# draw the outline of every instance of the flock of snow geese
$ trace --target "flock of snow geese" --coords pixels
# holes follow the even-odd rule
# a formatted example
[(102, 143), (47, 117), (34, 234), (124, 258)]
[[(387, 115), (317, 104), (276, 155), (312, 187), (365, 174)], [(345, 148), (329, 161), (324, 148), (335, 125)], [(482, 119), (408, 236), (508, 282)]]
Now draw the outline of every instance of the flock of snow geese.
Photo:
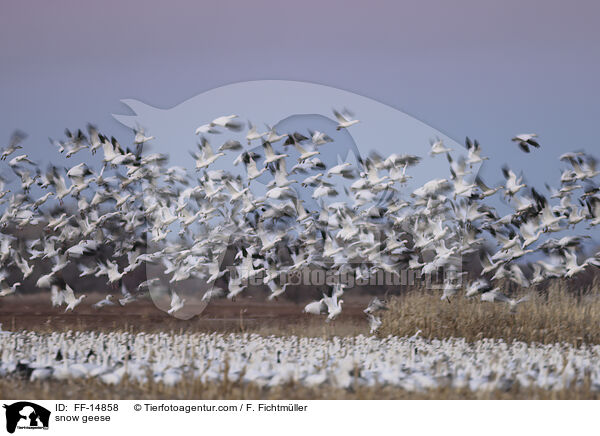
[[(285, 278), (306, 268), (319, 268), (364, 278), (382, 272), (397, 277), (406, 269), (424, 275), (453, 270), (443, 278), (441, 299), (452, 299), (463, 289), (465, 297), (505, 303), (511, 311), (528, 297), (517, 298), (498, 286), (500, 280), (515, 282), (524, 288), (554, 277), (573, 277), (591, 266), (600, 266), (597, 255), (582, 260), (580, 255), (591, 228), (600, 224), (600, 199), (595, 158), (582, 152), (567, 153), (559, 158), (566, 165), (557, 184), (544, 195), (539, 189), (528, 187), (521, 176), (507, 166), (503, 168), (505, 183), (489, 187), (473, 169), (487, 159), (480, 144), (467, 138), (463, 155), (438, 140), (432, 141), (428, 159), (448, 159), (448, 178), (435, 178), (408, 191), (411, 172), (424, 158), (401, 153), (383, 157), (376, 153), (328, 166), (319, 159), (321, 148), (331, 146), (332, 137), (321, 131), (277, 132), (273, 127), (261, 132), (249, 122), (245, 144), (225, 137), (228, 131), (241, 132), (244, 126), (236, 115), (219, 117), (197, 128), (198, 150), (193, 152), (194, 170), (168, 165), (168, 154), (148, 153), (154, 138), (137, 129), (132, 144), (126, 147), (89, 125), (86, 132), (66, 130), (66, 139), (49, 141), (64, 157), (76, 160), (87, 152), (86, 160), (69, 168), (51, 164), (45, 170), (22, 151), (25, 135), (16, 131), (0, 157), (16, 177), (9, 181), (10, 171), (1, 170), (0, 185), (0, 297), (17, 293), (24, 280), (33, 280), (38, 288), (49, 291), (53, 305), (74, 311), (86, 296), (76, 283), (67, 283), (62, 273), (68, 265), (76, 265), (82, 277), (104, 277), (108, 285), (122, 289), (120, 299), (108, 295), (93, 306), (127, 305), (152, 286), (167, 285), (171, 303), (168, 313), (176, 316), (187, 300), (179, 295), (189, 280), (200, 280), (211, 285), (201, 299), (237, 298), (257, 276), (270, 290), (269, 300), (275, 300), (287, 291)], [(305, 306), (306, 313), (324, 315), (330, 321), (341, 314), (345, 284), (338, 283), (318, 291), (323, 297)], [(127, 290), (123, 279), (145, 264), (161, 268), (162, 274)], [(481, 273), (463, 283), (461, 259), (465, 256), (480, 257)], [(540, 146), (534, 133), (514, 136), (515, 149), (530, 153)], [(376, 298), (365, 310), (373, 332), (381, 324), (378, 314), (386, 305)], [(350, 129), (359, 121), (346, 111), (334, 111), (338, 129)], [(226, 160), (241, 170), (239, 175), (218, 168)], [(232, 251), (232, 265), (222, 265), (227, 251)], [(503, 204), (511, 210), (502, 215), (495, 206)], [(349, 189), (338, 188), (343, 180), (350, 181)], [(272, 176), (266, 184), (257, 180), (266, 176)]]
[(590, 345), (530, 344), (488, 339), (469, 343), (462, 339), (426, 340), (417, 336), (377, 338), (373, 336), (335, 337), (330, 339), (292, 336), (281, 337), (250, 334), (161, 333), (97, 332), (56, 332), (44, 334), (25, 331), (0, 334), (0, 376), (20, 377), (27, 380), (78, 380), (97, 379), (106, 384), (118, 384), (125, 378), (141, 384), (152, 382), (172, 386), (197, 380), (206, 384), (215, 384), (225, 380), (243, 384), (251, 383), (263, 387), (274, 387), (291, 383), (308, 387), (331, 387), (351, 390), (362, 386), (373, 387), (393, 386), (409, 391), (421, 391), (446, 387), (476, 391), (508, 390), (513, 386), (551, 390), (565, 390), (588, 385), (594, 391), (600, 390), (600, 369), (597, 364), (600, 354), (600, 345)]

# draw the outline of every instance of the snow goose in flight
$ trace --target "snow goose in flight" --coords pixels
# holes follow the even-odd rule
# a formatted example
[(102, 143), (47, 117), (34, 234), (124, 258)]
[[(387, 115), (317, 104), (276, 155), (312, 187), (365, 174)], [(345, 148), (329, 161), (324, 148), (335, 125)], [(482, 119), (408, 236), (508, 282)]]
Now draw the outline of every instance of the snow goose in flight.
[(411, 195), (413, 197), (428, 197), (435, 196), (451, 188), (448, 180), (444, 179), (434, 179), (427, 182), (419, 188), (415, 189)]
[(410, 256), (408, 264), (409, 269), (413, 270), (422, 268), (422, 267), (426, 265), (427, 264), (419, 262), (419, 258), (418, 255), (414, 254)]
[(326, 134), (322, 132), (318, 131), (313, 131), (309, 130), (309, 133), (311, 137), (311, 141), (314, 145), (318, 146), (323, 145), (330, 142), (333, 142), (333, 139)]
[(224, 152), (222, 151), (230, 150), (234, 151), (239, 150), (243, 148), (240, 142), (236, 140), (228, 140), (222, 144), (218, 149), (219, 152)]
[(36, 164), (30, 160), (29, 159), (27, 154), (23, 154), (15, 157), (9, 161), (9, 166), (14, 167), (18, 165), (22, 162), (28, 163), (31, 165), (36, 166)]
[(55, 190), (55, 194), (57, 199), (62, 203), (63, 199), (68, 195), (75, 189), (75, 185), (72, 184), (68, 189), (66, 186), (65, 179), (58, 172), (57, 168), (55, 166), (47, 175), (48, 179)]
[(285, 293), (285, 291), (288, 285), (288, 283), (287, 283), (282, 286), (274, 281), (267, 282), (271, 292), (272, 293), (268, 296), (268, 300), (277, 300), (279, 296), (280, 296)]
[(275, 154), (275, 153), (270, 142), (265, 141), (264, 140), (262, 145), (265, 151), (265, 158), (264, 165), (266, 166), (271, 163), (277, 162), (279, 160), (290, 156), (286, 154)]
[(385, 302), (380, 300), (379, 298), (375, 297), (369, 304), (367, 308), (362, 311), (366, 314), (373, 314), (379, 311), (388, 310), (387, 306)]
[(246, 135), (246, 139), (249, 145), (250, 145), (252, 141), (260, 139), (264, 137), (267, 133), (267, 132), (262, 133), (258, 133), (256, 126), (254, 126), (249, 120), (248, 125), (249, 130)]
[(530, 283), (533, 285), (539, 284), (546, 280), (546, 276), (544, 272), (544, 270), (542, 266), (536, 263), (535, 262), (532, 266), (533, 270), (532, 279), (531, 277)]
[(566, 271), (564, 263), (564, 259), (558, 256), (551, 256), (548, 261), (543, 260), (539, 260), (535, 263), (542, 268), (545, 276), (555, 278), (562, 277)]
[(563, 230), (559, 227), (556, 227), (559, 222), (566, 217), (561, 214), (555, 214), (547, 203), (539, 213), (540, 221), (539, 227), (545, 232), (548, 232), (554, 230)]
[(291, 180), (287, 178), (288, 174), (285, 159), (282, 159), (277, 162), (269, 166), (271, 173), (275, 173), (273, 179), (267, 185), (267, 187), (271, 188), (275, 186), (283, 188), (298, 182), (295, 180)]
[(453, 283), (449, 280), (445, 280), (444, 287), (442, 295), (440, 299), (441, 300), (447, 300), (449, 304), (450, 302), (451, 297), (455, 295), (458, 291), (459, 290), (459, 286)]
[(224, 156), (226, 153), (220, 152), (215, 154), (209, 142), (205, 137), (201, 137), (201, 143), (197, 145), (201, 153), (192, 153), (192, 155), (196, 160), (196, 170), (199, 170), (203, 168), (206, 168), (216, 161), (220, 156)]
[(488, 187), (481, 178), (480, 176), (476, 176), (475, 181), (476, 184), (480, 191), (479, 198), (482, 199), (489, 197), (495, 194), (500, 190), (502, 189), (502, 186), (498, 186), (493, 188)]
[(214, 119), (211, 123), (212, 126), (217, 126), (225, 128), (232, 130), (237, 131), (241, 130), (242, 126), (239, 122), (233, 120), (239, 116), (235, 115), (228, 115), (226, 116), (222, 116)]
[(75, 166), (68, 170), (66, 174), (71, 180), (74, 187), (72, 192), (74, 196), (76, 196), (90, 185), (92, 179), (87, 177), (93, 174), (93, 173), (84, 162)]
[(257, 178), (262, 175), (266, 170), (267, 172), (267, 168), (265, 167), (260, 170), (257, 169), (257, 165), (253, 158), (248, 155), (246, 160), (245, 161), (244, 160), (247, 173), (248, 180), (253, 180)]
[(600, 175), (600, 171), (596, 170), (597, 161), (594, 157), (590, 156), (586, 156), (584, 161), (582, 158), (576, 159), (572, 159), (571, 163), (573, 167), (575, 175), (575, 180), (581, 180), (592, 179), (598, 175)]
[(50, 273), (40, 276), (36, 282), (36, 287), (41, 288), (49, 288), (51, 287), (53, 283), (55, 278), (55, 274), (54, 272), (50, 272)]
[(492, 303), (496, 301), (505, 301), (506, 296), (500, 292), (499, 288), (495, 288), (495, 289), (485, 293), (481, 294), (481, 301), (490, 302)]
[(296, 211), (297, 216), (296, 219), (299, 223), (307, 219), (312, 217), (312, 213), (307, 212), (304, 207), (303, 204), (302, 200), (295, 198), (293, 200)]
[(523, 272), (521, 268), (518, 264), (511, 264), (509, 270), (509, 276), (510, 280), (516, 283), (520, 286), (524, 288), (528, 288), (530, 286), (530, 282)]
[(276, 132), (274, 127), (270, 127), (267, 125), (268, 130), (266, 134), (265, 141), (270, 143), (272, 144), (277, 142), (283, 139), (288, 137), (288, 135), (286, 134), (279, 134)]
[(338, 293), (334, 293), (331, 297), (324, 296), (324, 301), (327, 307), (328, 312), (328, 316), (325, 322), (329, 322), (337, 318), (341, 314), (342, 310), (342, 305), (344, 301), (341, 299), (338, 300)]
[(4, 282), (2, 282), (2, 287), (0, 291), (0, 297), (4, 297), (15, 293), (17, 288), (17, 287), (21, 286), (21, 285), (20, 281), (15, 283), (9, 287), (4, 284)]
[(588, 265), (600, 266), (600, 262), (595, 258), (590, 258), (584, 261), (580, 266), (577, 261), (577, 257), (574, 249), (570, 249), (565, 251), (563, 255), (565, 260), (566, 271), (564, 276), (567, 278), (571, 278), (575, 275), (584, 271)]
[(333, 112), (338, 122), (337, 128), (335, 129), (339, 131), (343, 128), (348, 128), (360, 122), (358, 119), (353, 119), (353, 115), (347, 110), (345, 110), (341, 113), (334, 109)]
[(237, 179), (225, 179), (225, 185), (230, 194), (230, 204), (239, 200), (249, 191), (249, 188), (242, 188), (241, 181)]
[(491, 258), (496, 261), (509, 262), (522, 257), (529, 253), (533, 253), (535, 251), (531, 249), (526, 250), (522, 248), (521, 244), (518, 245), (509, 249), (502, 251), (498, 252)]
[(103, 148), (104, 156), (103, 160), (106, 164), (110, 164), (114, 169), (119, 165), (125, 165), (134, 161), (136, 158), (134, 154), (128, 151), (126, 153), (115, 138), (112, 136), (110, 141), (103, 142)]
[(459, 159), (455, 161), (450, 154), (451, 153), (446, 153), (447, 159), (450, 165), (450, 171), (453, 177), (453, 178), (462, 177), (473, 173), (467, 169), (467, 163), (462, 155)]
[(177, 293), (174, 291), (172, 291), (171, 301), (170, 305), (170, 309), (166, 312), (170, 315), (172, 315), (183, 308), (186, 300), (179, 297)]
[(588, 235), (584, 236), (565, 236), (558, 240), (553, 238), (548, 240), (538, 247), (540, 250), (549, 251), (562, 251), (568, 248), (575, 248), (579, 246), (583, 241), (583, 239), (589, 239), (592, 237)]
[(89, 140), (89, 146), (91, 154), (94, 155), (100, 147), (102, 147), (103, 142), (108, 142), (107, 138), (100, 134), (95, 126), (91, 124), (87, 124), (87, 128)]
[(196, 136), (197, 135), (204, 134), (217, 134), (222, 133), (217, 129), (216, 129), (214, 125), (211, 124), (213, 123), (210, 123), (199, 126), (195, 131)]
[(298, 162), (302, 163), (306, 160), (311, 158), (321, 153), (317, 150), (309, 150), (302, 147), (298, 142), (294, 142), (294, 146), (300, 154), (298, 158)]
[(509, 196), (513, 196), (527, 185), (522, 183), (522, 177), (517, 177), (515, 173), (506, 166), (501, 169), (506, 179), (505, 191), (505, 195)]
[(112, 284), (120, 280), (124, 276), (124, 272), (120, 273), (118, 269), (118, 265), (110, 260), (107, 260), (105, 264), (99, 264), (99, 271), (95, 275), (97, 278), (101, 275), (107, 275), (109, 284)]
[(17, 130), (12, 134), (8, 145), (2, 152), (0, 156), (0, 160), (6, 160), (8, 156), (9, 156), (13, 153), (19, 149), (22, 149), (21, 143), (26, 139), (27, 135), (21, 131)]
[(10, 189), (6, 190), (3, 188), (5, 188), (6, 180), (0, 176), (0, 200), (7, 194), (11, 192)]
[(332, 167), (327, 171), (327, 177), (329, 178), (333, 175), (340, 175), (345, 178), (352, 178), (355, 176), (354, 172), (351, 168), (353, 164), (346, 162), (339, 164)]
[(490, 159), (487, 157), (481, 157), (481, 146), (477, 140), (471, 141), (470, 138), (466, 137), (465, 144), (468, 150), (468, 157), (466, 163), (470, 165), (482, 163), (484, 161)]
[(292, 188), (288, 187), (273, 187), (266, 193), (266, 197), (269, 198), (281, 200), (286, 199), (290, 199), (292, 200), (296, 198), (296, 193)]
[(28, 193), (31, 187), (37, 178), (38, 176), (37, 174), (32, 177), (30, 172), (19, 168), (15, 168), (14, 171), (16, 175), (18, 175), (21, 180), (21, 189), (26, 193)]
[(99, 301), (91, 306), (95, 309), (99, 309), (106, 306), (111, 306), (116, 304), (111, 300), (113, 296), (111, 294), (107, 294), (105, 298)]
[(372, 334), (376, 332), (380, 327), (382, 324), (381, 318), (375, 316), (368, 312), (367, 316), (370, 328), (370, 333)]
[(33, 267), (29, 265), (26, 259), (21, 256), (17, 251), (13, 256), (14, 262), (21, 272), (22, 274), (22, 278), (25, 279), (31, 275), (33, 271)]
[(64, 151), (68, 151), (64, 157), (69, 158), (75, 154), (84, 149), (88, 148), (88, 141), (87, 139), (81, 130), (78, 130), (77, 135), (73, 135), (67, 128), (66, 131), (68, 140), (69, 139), (68, 143), (64, 144)]
[(333, 187), (333, 185), (328, 183), (322, 180), (318, 187), (315, 188), (311, 197), (314, 199), (316, 199), (327, 196), (331, 197), (334, 196), (338, 195), (338, 193)]
[(452, 182), (454, 190), (454, 198), (455, 200), (458, 196), (469, 197), (472, 195), (473, 191), (477, 186), (475, 183), (469, 183), (465, 181), (463, 176), (453, 175)]
[(222, 289), (217, 287), (213, 287), (205, 292), (201, 300), (203, 302), (209, 302), (214, 299), (221, 298), (225, 296), (225, 291)]
[(529, 220), (522, 222), (519, 227), (520, 232), (523, 239), (522, 248), (525, 248), (534, 243), (539, 239), (543, 232), (543, 230), (536, 230), (540, 228), (539, 220), (533, 219), (529, 219)]
[(228, 284), (228, 291), (227, 298), (235, 302), (236, 297), (247, 287), (242, 284), (242, 280), (241, 276), (237, 273), (236, 269), (235, 272), (231, 273)]
[(531, 295), (529, 294), (522, 297), (518, 299), (514, 298), (510, 298), (498, 290), (493, 291), (482, 295), (481, 300), (491, 302), (499, 301), (507, 303), (509, 307), (510, 312), (512, 313), (516, 312), (518, 305), (531, 299)]
[(49, 198), (49, 197), (54, 195), (54, 192), (47, 192), (46, 194), (38, 198), (32, 205), (32, 206), (34, 210), (37, 209), (46, 202)]
[(524, 152), (529, 153), (530, 151), (530, 146), (534, 147), (539, 148), (540, 146), (536, 139), (538, 135), (536, 134), (530, 133), (528, 134), (519, 134), (512, 138), (512, 141), (516, 143)]
[(65, 301), (65, 297), (63, 292), (60, 289), (58, 285), (52, 285), (51, 288), (51, 302), (53, 307), (57, 307), (62, 305)]
[(391, 181), (397, 182), (402, 185), (406, 184), (408, 180), (413, 177), (406, 175), (406, 170), (408, 166), (408, 163), (405, 163), (403, 167), (399, 168), (393, 165), (389, 170), (389, 177)]
[(493, 289), (489, 282), (484, 278), (480, 278), (469, 285), (466, 292), (465, 297), (470, 298), (479, 294), (483, 294), (483, 293), (491, 291)]
[(120, 279), (121, 285), (121, 293), (123, 297), (118, 300), (120, 305), (124, 306), (132, 302), (136, 299), (129, 291), (126, 287), (124, 281)]
[(600, 224), (600, 200), (596, 197), (590, 197), (586, 202), (587, 207), (589, 212), (589, 223), (590, 227), (594, 227)]
[(142, 145), (146, 142), (147, 142), (152, 140), (156, 138), (153, 136), (145, 136), (145, 134), (144, 130), (140, 128), (141, 129), (138, 129), (134, 130), (135, 134), (134, 140), (134, 144), (138, 145)]
[(442, 140), (438, 139), (437, 141), (431, 141), (431, 148), (429, 153), (432, 157), (439, 154), (448, 153), (453, 150), (452, 148), (448, 148), (444, 145)]
[(69, 311), (69, 310), (73, 311), (75, 307), (79, 305), (87, 295), (83, 294), (76, 299), (72, 288), (68, 285), (66, 285), (65, 290), (62, 291), (63, 295), (64, 301), (67, 305), (65, 312)]
[(315, 187), (319, 185), (321, 181), (320, 179), (324, 176), (324, 173), (320, 172), (312, 176), (310, 176), (304, 179), (300, 184), (304, 187), (310, 186)]
[(199, 126), (195, 131), (196, 135), (203, 134), (217, 134), (221, 132), (214, 127), (221, 127), (236, 131), (241, 131), (242, 125), (234, 120), (238, 115), (229, 115), (227, 116), (223, 116), (216, 118), (210, 123)]

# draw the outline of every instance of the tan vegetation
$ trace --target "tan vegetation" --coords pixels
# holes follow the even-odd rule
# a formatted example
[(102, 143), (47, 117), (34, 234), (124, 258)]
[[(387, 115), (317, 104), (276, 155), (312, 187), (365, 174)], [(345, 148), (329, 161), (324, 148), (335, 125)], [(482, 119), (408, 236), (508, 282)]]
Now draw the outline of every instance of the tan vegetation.
[[(476, 297), (467, 300), (461, 293), (449, 300), (440, 300), (440, 293), (432, 291), (412, 291), (391, 299), (388, 310), (382, 316), (383, 324), (379, 331), (380, 336), (395, 335), (400, 336), (413, 335), (418, 329), (422, 330), (421, 336), (428, 338), (463, 337), (469, 342), (484, 338), (499, 338), (509, 341), (537, 342), (544, 343), (566, 342), (576, 344), (600, 344), (600, 295), (597, 291), (577, 293), (565, 291), (561, 280), (551, 283), (542, 295), (532, 290), (530, 300), (522, 303), (513, 311), (509, 310), (508, 304), (501, 302), (485, 302)], [(525, 294), (522, 290), (515, 296), (520, 297)]]

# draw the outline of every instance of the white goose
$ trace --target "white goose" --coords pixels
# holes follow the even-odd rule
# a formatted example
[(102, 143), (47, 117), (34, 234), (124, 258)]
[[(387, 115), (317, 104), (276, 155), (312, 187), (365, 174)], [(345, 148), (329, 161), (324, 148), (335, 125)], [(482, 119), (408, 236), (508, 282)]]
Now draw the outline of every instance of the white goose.
[(17, 288), (22, 285), (19, 281), (15, 283), (9, 287), (3, 282), (1, 283), (2, 287), (0, 290), (0, 297), (4, 297), (15, 293)]
[(107, 294), (104, 299), (103, 299), (92, 305), (93, 309), (99, 309), (106, 306), (111, 306), (116, 304), (110, 300), (114, 297), (110, 294)]
[(178, 294), (174, 291), (172, 291), (171, 301), (170, 305), (170, 309), (166, 312), (170, 315), (172, 315), (183, 308), (185, 303), (185, 299), (180, 298)]
[(255, 126), (250, 122), (248, 122), (249, 129), (246, 135), (246, 139), (249, 145), (252, 141), (260, 139), (264, 137), (267, 133), (267, 132), (262, 133), (258, 133), (256, 126)]
[(65, 312), (72, 311), (87, 297), (83, 294), (77, 298), (75, 298), (74, 292), (72, 288), (67, 284), (65, 290), (62, 291), (64, 299), (64, 301), (67, 305)]
[(326, 320), (328, 322), (332, 321), (340, 315), (342, 311), (342, 305), (344, 301), (341, 299), (338, 300), (338, 294), (334, 293), (331, 297), (324, 296), (323, 300), (327, 307), (328, 312), (328, 316)]
[(369, 323), (370, 329), (370, 333), (372, 334), (376, 332), (380, 327), (382, 325), (382, 321), (381, 318), (375, 316), (369, 313), (368, 312), (367, 316)]
[(324, 314), (328, 312), (328, 307), (325, 302), (325, 301), (324, 297), (322, 299), (318, 301), (314, 301), (306, 305), (303, 311), (306, 313), (316, 315)]
[(321, 153), (317, 150), (308, 150), (302, 147), (299, 143), (295, 142), (294, 141), (294, 146), (298, 151), (301, 154), (298, 158), (298, 162), (302, 163), (306, 160), (311, 158)]
[(194, 152), (192, 155), (196, 160), (196, 170), (199, 170), (203, 168), (206, 168), (212, 164), (220, 157), (225, 155), (225, 153), (221, 152), (215, 154), (210, 144), (206, 139), (207, 138), (201, 137), (201, 143), (197, 145), (201, 152), (200, 154)]
[(265, 141), (262, 145), (265, 151), (265, 158), (264, 165), (266, 166), (271, 163), (277, 162), (278, 160), (283, 159), (287, 157), (289, 157), (289, 155), (285, 154), (275, 154), (272, 147), (271, 143)]
[(12, 135), (8, 146), (4, 149), (0, 155), (0, 160), (6, 160), (8, 156), (9, 156), (13, 153), (19, 149), (22, 149), (22, 146), (19, 144), (28, 136), (23, 132), (16, 130)]
[(338, 126), (337, 124), (336, 130), (340, 130), (343, 128), (348, 128), (360, 122), (360, 121), (356, 119), (352, 119), (352, 115), (349, 111), (345, 110), (343, 114), (337, 111), (338, 110), (333, 110), (334, 115), (338, 121)]
[(429, 153), (431, 156), (435, 156), (435, 155), (448, 153), (454, 149), (450, 148), (449, 148), (444, 145), (443, 141), (438, 139), (437, 141), (432, 141), (431, 144), (431, 148)]
[(529, 153), (530, 151), (530, 146), (534, 147), (539, 148), (540, 146), (536, 139), (538, 135), (533, 133), (527, 134), (519, 134), (512, 138), (512, 141), (518, 144), (518, 145), (524, 152)]

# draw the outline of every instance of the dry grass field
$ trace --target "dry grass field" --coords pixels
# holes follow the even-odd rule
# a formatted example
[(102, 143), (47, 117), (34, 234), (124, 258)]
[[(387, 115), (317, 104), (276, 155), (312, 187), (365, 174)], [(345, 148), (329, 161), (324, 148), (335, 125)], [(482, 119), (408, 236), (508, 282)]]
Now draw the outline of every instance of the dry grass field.
[(420, 329), (424, 338), (463, 337), (469, 342), (484, 338), (495, 338), (513, 341), (548, 343), (565, 342), (575, 344), (600, 344), (600, 294), (590, 293), (580, 296), (562, 291), (561, 283), (557, 281), (551, 285), (545, 294), (532, 294), (531, 299), (520, 304), (514, 312), (509, 311), (506, 303), (498, 302), (494, 303), (482, 302), (479, 298), (467, 299), (460, 295), (455, 297), (450, 301), (441, 301), (439, 293), (422, 291), (409, 292), (402, 296), (390, 299), (389, 311), (383, 313), (383, 324), (379, 332), (381, 336), (393, 335), (402, 336), (411, 335)]

